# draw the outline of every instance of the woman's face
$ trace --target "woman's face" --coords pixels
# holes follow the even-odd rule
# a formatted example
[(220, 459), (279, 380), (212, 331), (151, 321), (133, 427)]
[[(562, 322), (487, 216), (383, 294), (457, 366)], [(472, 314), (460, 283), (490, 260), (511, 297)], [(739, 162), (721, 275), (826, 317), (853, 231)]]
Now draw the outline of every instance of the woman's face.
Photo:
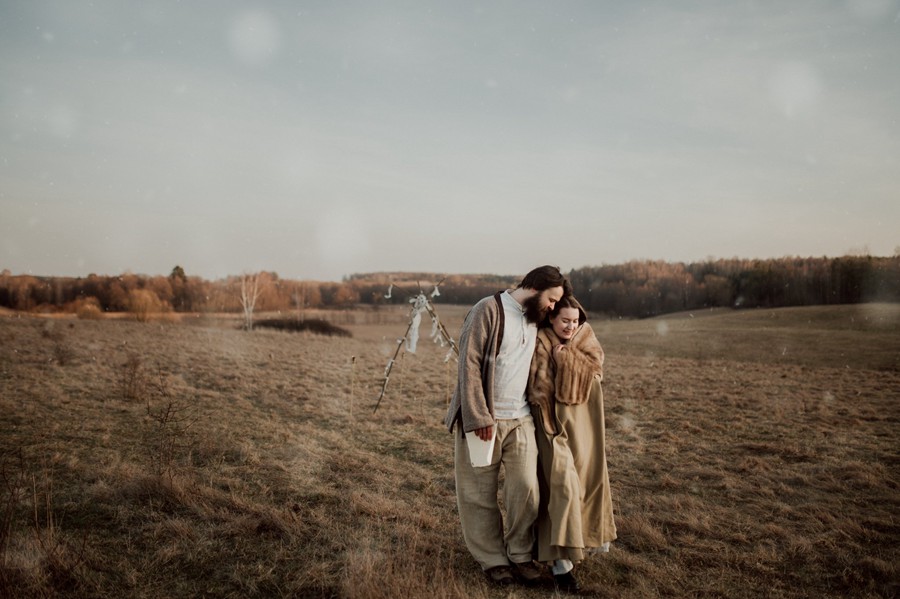
[(559, 314), (549, 320), (554, 332), (561, 339), (571, 339), (575, 333), (579, 325), (579, 312), (576, 308), (570, 307), (560, 308)]

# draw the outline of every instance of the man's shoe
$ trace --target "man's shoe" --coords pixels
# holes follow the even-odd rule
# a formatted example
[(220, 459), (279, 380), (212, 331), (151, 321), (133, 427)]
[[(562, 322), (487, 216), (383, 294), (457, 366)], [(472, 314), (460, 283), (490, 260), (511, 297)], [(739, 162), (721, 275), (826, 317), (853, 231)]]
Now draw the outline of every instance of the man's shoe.
[(489, 580), (493, 583), (500, 586), (507, 586), (513, 584), (515, 580), (510, 568), (507, 566), (495, 566), (484, 571)]
[(557, 588), (561, 591), (568, 593), (576, 593), (580, 590), (580, 586), (572, 570), (563, 574), (558, 575), (554, 575), (554, 581)]
[(518, 563), (513, 563), (513, 570), (523, 583), (530, 584), (534, 583), (542, 578), (542, 570), (533, 560), (528, 562)]

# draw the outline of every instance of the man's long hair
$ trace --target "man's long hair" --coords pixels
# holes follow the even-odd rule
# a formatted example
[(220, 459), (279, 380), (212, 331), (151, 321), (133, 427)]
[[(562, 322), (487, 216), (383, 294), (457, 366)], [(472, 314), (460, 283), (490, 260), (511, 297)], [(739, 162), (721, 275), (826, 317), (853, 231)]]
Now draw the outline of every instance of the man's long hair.
[(572, 287), (567, 278), (561, 272), (558, 266), (545, 265), (532, 270), (525, 276), (517, 287), (518, 288), (532, 289), (541, 292), (554, 287), (562, 287), (565, 295), (572, 295)]

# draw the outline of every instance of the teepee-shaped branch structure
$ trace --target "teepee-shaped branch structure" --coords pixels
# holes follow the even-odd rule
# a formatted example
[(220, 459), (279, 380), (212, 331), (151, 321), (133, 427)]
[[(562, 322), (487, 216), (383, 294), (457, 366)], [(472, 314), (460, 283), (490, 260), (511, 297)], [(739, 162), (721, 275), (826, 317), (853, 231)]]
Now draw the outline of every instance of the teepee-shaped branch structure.
[[(442, 281), (435, 285), (430, 295), (426, 295), (420, 287), (417, 295), (409, 299), (411, 306), (409, 324), (402, 338), (398, 339), (397, 346), (393, 355), (386, 366), (380, 394), (376, 401), (373, 413), (376, 412), (386, 392), (392, 370), (397, 358), (404, 346), (409, 353), (415, 353), (419, 335), (419, 328), (423, 312), (427, 312), (432, 320), (432, 327), (431, 338), (442, 346), (449, 345), (450, 349), (446, 355), (445, 362), (455, 355), (458, 359), (459, 351), (454, 340), (441, 321), (430, 299), (440, 295), (439, 288)], [(385, 297), (390, 297), (392, 288)]]

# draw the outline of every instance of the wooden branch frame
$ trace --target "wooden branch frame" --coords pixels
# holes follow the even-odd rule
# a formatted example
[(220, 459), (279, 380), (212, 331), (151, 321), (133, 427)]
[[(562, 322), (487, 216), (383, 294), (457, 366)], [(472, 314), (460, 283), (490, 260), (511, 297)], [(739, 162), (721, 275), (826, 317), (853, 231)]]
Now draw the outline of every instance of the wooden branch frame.
[[(381, 390), (374, 407), (373, 414), (377, 411), (385, 395), (392, 370), (394, 365), (401, 350), (408, 339), (409, 334), (413, 326), (413, 322), (416, 312), (411, 309), (410, 320), (405, 333), (398, 341), (395, 351), (386, 368)], [(430, 300), (418, 285), (419, 293), (416, 297), (423, 296), (425, 300), (424, 308), (432, 318), (433, 321), (437, 323), (439, 332), (443, 340), (449, 344), (452, 350), (458, 358), (459, 354), (458, 346), (441, 321)], [(436, 290), (444, 279), (434, 286)]]

